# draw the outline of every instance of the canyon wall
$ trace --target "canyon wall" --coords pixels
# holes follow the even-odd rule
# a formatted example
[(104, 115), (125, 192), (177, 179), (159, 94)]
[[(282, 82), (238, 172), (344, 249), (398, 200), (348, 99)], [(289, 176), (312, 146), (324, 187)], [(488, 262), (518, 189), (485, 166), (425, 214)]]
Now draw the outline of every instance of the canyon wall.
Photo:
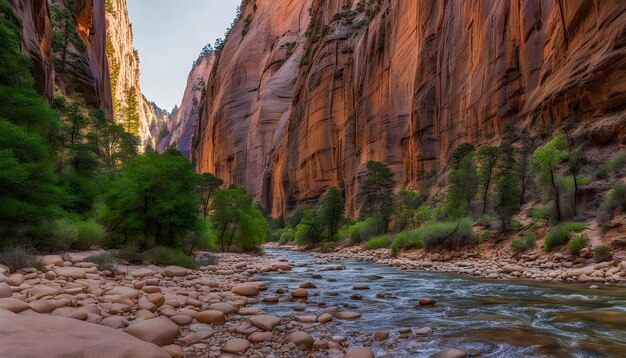
[[(355, 195), (367, 160), (383, 161), (394, 170), (399, 187), (423, 188), (429, 178), (444, 170), (449, 153), (461, 142), (487, 143), (498, 141), (500, 130), (506, 123), (530, 127), (536, 134), (547, 134), (564, 123), (578, 123), (578, 137), (590, 139), (590, 144), (625, 143), (624, 110), (626, 103), (626, 2), (584, 0), (468, 1), (316, 0), (312, 2), (283, 0), (259, 0), (247, 2), (217, 58), (216, 71), (209, 80), (202, 113), (194, 137), (192, 157), (198, 171), (214, 173), (227, 182), (243, 186), (278, 216), (298, 206), (316, 202), (328, 187), (335, 184), (344, 192), (348, 213), (355, 213)], [(288, 42), (291, 55), (278, 61)]]
[(175, 147), (188, 158), (190, 157), (192, 135), (198, 122), (198, 117), (202, 108), (201, 103), (202, 97), (206, 90), (206, 84), (209, 78), (215, 57), (213, 49), (207, 46), (194, 63), (188, 77), (184, 94), (180, 106), (177, 110), (172, 113), (164, 129), (154, 136), (158, 138), (157, 151), (162, 152), (172, 145), (177, 146)]
[(107, 56), (110, 70), (111, 82), (111, 90), (113, 97), (113, 111), (115, 120), (120, 123), (125, 123), (128, 119), (125, 110), (129, 103), (129, 96), (134, 97), (130, 104), (135, 103), (139, 118), (137, 132), (142, 147), (148, 145), (157, 146), (152, 133), (158, 126), (158, 121), (160, 117), (155, 114), (152, 106), (142, 95), (140, 83), (140, 71), (138, 54), (133, 45), (133, 33), (127, 10), (126, 0), (108, 0), (106, 8), (107, 38)]

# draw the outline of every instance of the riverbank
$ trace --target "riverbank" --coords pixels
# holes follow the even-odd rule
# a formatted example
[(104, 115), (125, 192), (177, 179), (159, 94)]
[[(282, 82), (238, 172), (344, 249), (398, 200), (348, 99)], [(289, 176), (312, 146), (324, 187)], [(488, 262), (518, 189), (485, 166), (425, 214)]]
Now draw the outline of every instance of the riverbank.
[[(494, 247), (482, 246), (475, 250), (454, 252), (427, 252), (423, 250), (406, 250), (393, 257), (390, 249), (367, 250), (361, 246), (342, 246), (330, 252), (322, 254), (316, 251), (311, 251), (325, 258), (341, 258), (359, 260), (367, 260), (405, 270), (416, 270), (434, 272), (444, 272), (462, 274), (493, 279), (527, 279), (545, 281), (587, 283), (591, 285), (626, 285), (626, 259), (622, 253), (617, 253), (611, 261), (596, 263), (591, 256), (588, 251), (583, 251), (581, 256), (575, 257), (569, 254), (560, 252), (550, 253), (539, 251), (532, 251), (513, 257), (508, 251)], [(268, 243), (263, 247), (270, 248), (286, 248), (294, 250), (303, 250), (303, 248), (291, 245), (281, 246), (275, 243)]]
[[(294, 264), (270, 255), (225, 253), (214, 254), (219, 264), (190, 269), (173, 266), (163, 267), (148, 265), (116, 265), (114, 273), (99, 270), (97, 266), (84, 259), (98, 252), (43, 256), (44, 269), (24, 268), (11, 273), (6, 266), (0, 266), (0, 356), (23, 356), (44, 354), (49, 357), (87, 356), (94, 357), (120, 357), (137, 356), (139, 350), (151, 357), (301, 357), (303, 351), (310, 351), (314, 357), (371, 357), (369, 350), (350, 350), (350, 339), (335, 335), (330, 321), (356, 319), (358, 314), (334, 308), (318, 316), (305, 313), (310, 305), (319, 306), (313, 301), (308, 301), (307, 283), (270, 292), (258, 276), (273, 272), (289, 272)], [(280, 305), (286, 302), (302, 302), (291, 313), (278, 316), (263, 314), (261, 302), (268, 305)], [(16, 345), (30, 341), (27, 349)], [(310, 323), (319, 323), (313, 328)]]

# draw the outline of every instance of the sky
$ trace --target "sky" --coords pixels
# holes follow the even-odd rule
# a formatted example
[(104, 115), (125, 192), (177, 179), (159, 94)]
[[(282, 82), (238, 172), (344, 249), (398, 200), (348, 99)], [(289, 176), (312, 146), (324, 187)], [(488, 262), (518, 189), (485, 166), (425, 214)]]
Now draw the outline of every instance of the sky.
[(148, 100), (153, 101), (162, 109), (171, 110), (175, 105), (179, 105), (185, 89), (188, 74), (192, 65), (205, 45), (214, 43), (216, 38), (223, 38), (226, 30), (236, 16), (236, 9), (242, 0), (126, 0), (130, 19), (133, 26), (134, 46), (139, 51), (141, 78), (141, 90)]

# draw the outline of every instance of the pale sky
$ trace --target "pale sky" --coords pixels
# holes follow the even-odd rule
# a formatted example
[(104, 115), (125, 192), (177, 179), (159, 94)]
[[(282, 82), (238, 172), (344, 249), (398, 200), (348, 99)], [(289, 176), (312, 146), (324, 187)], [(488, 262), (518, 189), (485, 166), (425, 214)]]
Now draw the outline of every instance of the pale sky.
[(175, 105), (179, 105), (186, 85), (187, 77), (192, 65), (205, 45), (214, 43), (216, 38), (223, 38), (226, 30), (233, 20), (241, 0), (127, 0), (128, 11), (134, 34), (134, 46), (139, 52), (141, 76), (141, 90), (148, 100), (153, 101), (161, 108), (171, 110)]

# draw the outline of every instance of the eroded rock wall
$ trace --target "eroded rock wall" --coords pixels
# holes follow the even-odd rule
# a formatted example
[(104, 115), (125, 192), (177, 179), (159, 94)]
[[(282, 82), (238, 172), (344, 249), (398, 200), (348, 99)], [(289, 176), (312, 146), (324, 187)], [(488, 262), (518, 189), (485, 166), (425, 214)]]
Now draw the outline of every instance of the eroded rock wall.
[(168, 129), (158, 134), (158, 144), (156, 148), (160, 153), (166, 150), (169, 146), (173, 145), (188, 158), (191, 156), (191, 141), (198, 119), (202, 106), (201, 100), (203, 95), (206, 91), (206, 85), (212, 69), (215, 58), (213, 51), (209, 50), (200, 56), (193, 66), (189, 74), (184, 94), (179, 109), (172, 113), (166, 125)]
[[(389, 164), (396, 174), (399, 187), (420, 187), (432, 176), (443, 171), (449, 154), (458, 144), (469, 141), (479, 144), (497, 142), (503, 124), (529, 125), (534, 132), (550, 132), (562, 124), (573, 121), (594, 144), (625, 142), (624, 113), (626, 89), (626, 2), (585, 0), (467, 1), (316, 0), (311, 2), (252, 0), (230, 33), (208, 87), (204, 105), (208, 110), (201, 114), (192, 151), (197, 170), (213, 172), (227, 182), (243, 186), (277, 215), (299, 206), (316, 202), (331, 184), (343, 189), (349, 214), (355, 213), (354, 199), (366, 161), (375, 160)], [(287, 41), (295, 41), (295, 50), (284, 64), (267, 66)]]

